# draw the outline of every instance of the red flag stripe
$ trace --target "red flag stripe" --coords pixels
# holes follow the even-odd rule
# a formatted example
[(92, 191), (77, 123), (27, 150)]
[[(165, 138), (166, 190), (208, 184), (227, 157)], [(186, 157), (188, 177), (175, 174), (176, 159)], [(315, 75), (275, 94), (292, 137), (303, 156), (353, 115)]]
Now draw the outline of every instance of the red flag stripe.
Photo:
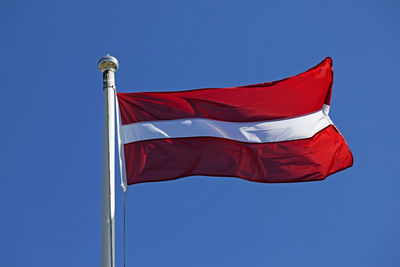
[(297, 182), (323, 179), (329, 175), (353, 165), (353, 158), (342, 135), (331, 125), (318, 133), (311, 138), (300, 140), (282, 142), (257, 144), (240, 142), (227, 139), (210, 137), (199, 137), (149, 140), (126, 144), (124, 146), (124, 153), (126, 164), (127, 183), (132, 184), (144, 182), (171, 180), (187, 176), (198, 175), (223, 176), (237, 177), (256, 182)]
[(323, 108), (323, 104), (329, 104), (333, 77), (331, 58), (327, 58), (312, 69), (298, 75), (278, 81), (238, 87), (202, 89), (176, 92), (119, 93), (117, 94), (121, 116), (122, 125), (144, 121), (166, 120), (190, 118), (204, 118), (223, 121), (238, 122), (263, 121), (289, 118), (313, 113)]

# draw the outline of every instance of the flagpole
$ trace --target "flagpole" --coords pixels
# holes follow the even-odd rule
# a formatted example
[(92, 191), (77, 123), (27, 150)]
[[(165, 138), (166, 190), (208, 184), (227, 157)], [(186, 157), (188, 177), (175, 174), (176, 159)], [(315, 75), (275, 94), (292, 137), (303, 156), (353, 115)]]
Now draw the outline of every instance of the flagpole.
[(118, 68), (118, 60), (108, 54), (99, 60), (98, 66), (103, 75), (104, 103), (104, 130), (103, 153), (103, 170), (102, 203), (102, 224), (101, 259), (101, 267), (115, 267), (115, 224), (114, 220), (115, 212), (115, 105), (115, 88), (114, 73)]

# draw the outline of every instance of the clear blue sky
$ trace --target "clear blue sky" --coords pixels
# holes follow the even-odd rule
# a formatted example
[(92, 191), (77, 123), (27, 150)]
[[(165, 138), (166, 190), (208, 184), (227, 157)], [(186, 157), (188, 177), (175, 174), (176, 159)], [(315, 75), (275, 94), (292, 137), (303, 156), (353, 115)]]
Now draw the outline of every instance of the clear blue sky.
[[(165, 182), (140, 184), (129, 187), (127, 198), (127, 266), (153, 267), (204, 267), (327, 266), (338, 267), (400, 266), (400, 226), (399, 118), (400, 4), (396, 1), (232, 1), (225, 0), (178, 1), (39, 1), (1, 1), (0, 6), (0, 78), (1, 99), (0, 200), (0, 253), (2, 266), (100, 266), (103, 109), (102, 75), (97, 69), (97, 60), (109, 52), (120, 60), (120, 70), (115, 74), (119, 92), (162, 91), (209, 87), (223, 87), (272, 81), (303, 72), (330, 55), (334, 62), (334, 81), (331, 111), (331, 117), (346, 139), (354, 155), (354, 167), (333, 175), (324, 181), (292, 184), (260, 184), (232, 178), (194, 177)], [(123, 266), (122, 197), (118, 173), (116, 200), (116, 264)]]

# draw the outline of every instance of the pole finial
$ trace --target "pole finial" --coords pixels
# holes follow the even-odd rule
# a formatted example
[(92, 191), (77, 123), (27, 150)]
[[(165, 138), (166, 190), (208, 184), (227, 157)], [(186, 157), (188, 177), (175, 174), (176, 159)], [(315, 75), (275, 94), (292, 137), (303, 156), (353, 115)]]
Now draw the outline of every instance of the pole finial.
[(107, 55), (101, 58), (98, 62), (98, 66), (100, 71), (103, 72), (109, 70), (114, 72), (118, 70), (119, 64), (117, 59), (109, 54), (107, 54)]

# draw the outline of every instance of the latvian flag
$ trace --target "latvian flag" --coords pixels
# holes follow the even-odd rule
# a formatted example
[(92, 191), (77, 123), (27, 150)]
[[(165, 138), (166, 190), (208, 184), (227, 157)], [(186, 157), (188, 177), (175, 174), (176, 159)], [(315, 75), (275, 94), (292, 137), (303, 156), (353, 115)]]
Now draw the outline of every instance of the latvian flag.
[(250, 181), (267, 183), (312, 181), (324, 179), (329, 175), (352, 166), (353, 158), (345, 140), (328, 116), (333, 78), (331, 58), (326, 58), (320, 64), (301, 74), (278, 81), (230, 88), (216, 88), (171, 92), (117, 93), (118, 121), (118, 135), (123, 186), (143, 182), (162, 181), (197, 175), (239, 177)]

